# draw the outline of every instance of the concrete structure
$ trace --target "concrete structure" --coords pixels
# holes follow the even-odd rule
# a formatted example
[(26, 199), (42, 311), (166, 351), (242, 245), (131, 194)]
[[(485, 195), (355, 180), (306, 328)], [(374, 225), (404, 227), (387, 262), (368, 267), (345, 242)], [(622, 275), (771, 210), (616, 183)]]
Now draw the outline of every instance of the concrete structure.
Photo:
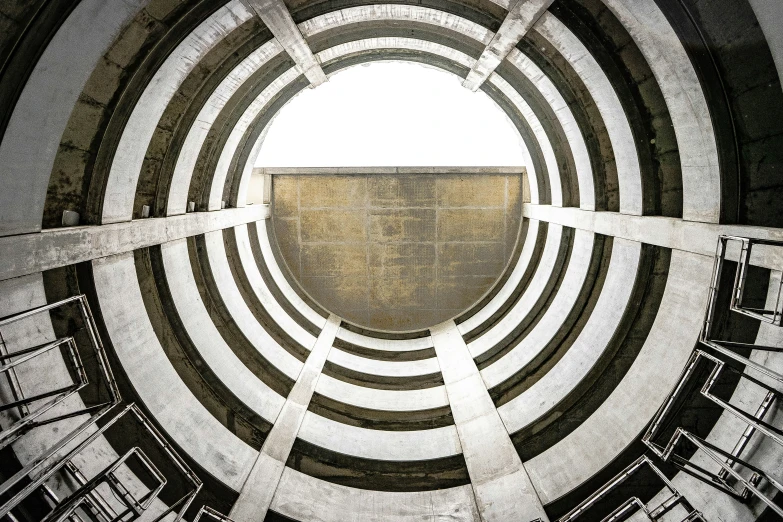
[[(751, 379), (719, 380), (725, 399), (753, 414), (765, 398), (764, 384), (780, 392), (781, 355), (757, 346), (783, 347), (783, 328), (728, 309), (733, 264), (743, 258), (736, 244), (729, 245), (726, 274), (712, 280), (713, 255), (721, 234), (783, 241), (783, 92), (780, 75), (783, 52), (778, 3), (758, 0), (578, 0), (343, 2), (248, 0), (213, 2), (149, 0), (50, 2), (4, 1), (0, 13), (0, 318), (78, 294), (86, 295), (123, 401), (136, 403), (162, 437), (204, 483), (185, 520), (206, 503), (240, 521), (555, 521), (645, 452), (644, 431), (662, 410), (699, 342), (711, 287), (718, 288), (713, 326), (721, 339), (744, 344)], [(317, 86), (345, 67), (378, 60), (411, 60), (448, 71), (473, 90), (480, 89), (504, 110), (520, 133), (525, 164), (511, 169), (420, 167), (297, 169), (253, 169), (274, 115), (303, 89)], [(705, 519), (738, 522), (776, 519), (759, 494), (743, 502), (671, 467), (672, 484)], [(72, 335), (77, 346), (88, 340), (81, 315), (60, 309), (0, 326), (0, 349), (13, 353)], [(731, 451), (748, 425), (714, 401), (695, 394), (673, 411), (671, 423)], [(4, 358), (0, 404), (72, 382), (67, 356), (53, 352), (12, 375)], [(0, 450), (1, 480), (21, 473), (89, 414), (39, 426)], [(779, 303), (783, 248), (759, 244), (750, 256), (743, 297), (749, 307), (774, 309)], [(88, 479), (134, 445), (155, 456), (154, 445), (127, 431), (104, 434), (75, 464)], [(777, 476), (783, 456), (779, 443), (754, 431), (740, 458)], [(665, 500), (663, 485), (630, 477), (617, 497)], [(52, 497), (36, 492), (12, 511), (17, 520), (41, 520)], [(173, 478), (141, 518), (150, 521), (174, 504), (185, 482)], [(79, 488), (72, 470), (46, 479), (54, 496), (62, 500)], [(85, 386), (57, 408), (86, 408), (100, 394)], [(0, 435), (27, 417), (13, 407), (0, 412)], [(719, 466), (701, 449), (682, 457), (713, 472)], [(583, 520), (600, 520), (616, 507), (607, 496)], [(143, 491), (139, 469), (123, 466), (117, 476)], [(783, 417), (776, 399), (763, 420), (781, 430)], [(100, 358), (82, 357), (87, 376), (101, 374)], [(683, 519), (683, 505), (659, 520)], [(773, 482), (762, 480), (761, 493), (773, 493)], [(155, 458), (167, 478), (173, 469)]]

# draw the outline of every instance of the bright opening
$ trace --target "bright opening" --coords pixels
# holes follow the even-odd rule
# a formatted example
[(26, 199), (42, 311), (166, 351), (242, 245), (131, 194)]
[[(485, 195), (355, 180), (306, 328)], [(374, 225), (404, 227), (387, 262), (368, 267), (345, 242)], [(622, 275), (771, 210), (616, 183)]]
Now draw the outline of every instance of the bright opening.
[(461, 79), (447, 72), (413, 63), (386, 61), (352, 67), (332, 76), (329, 81), (315, 89), (307, 89), (282, 108), (270, 126), (256, 163), (257, 167), (435, 166), (525, 166), (526, 148), (509, 117), (483, 92), (474, 93), (461, 86)]

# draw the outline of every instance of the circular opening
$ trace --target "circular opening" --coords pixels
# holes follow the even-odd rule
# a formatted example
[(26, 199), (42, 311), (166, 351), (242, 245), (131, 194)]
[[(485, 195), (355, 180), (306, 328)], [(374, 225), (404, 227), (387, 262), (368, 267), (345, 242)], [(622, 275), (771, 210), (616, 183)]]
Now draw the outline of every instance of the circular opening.
[(320, 306), (358, 325), (379, 330), (402, 331), (426, 328), (460, 314), (485, 294), (500, 277), (514, 251), (521, 223), (524, 145), (516, 129), (499, 107), (486, 94), (470, 92), (450, 73), (411, 63), (378, 62), (345, 70), (317, 89), (306, 90), (282, 109), (269, 128), (256, 165), (256, 179), (271, 179), (272, 222), (277, 246), (293, 278)]

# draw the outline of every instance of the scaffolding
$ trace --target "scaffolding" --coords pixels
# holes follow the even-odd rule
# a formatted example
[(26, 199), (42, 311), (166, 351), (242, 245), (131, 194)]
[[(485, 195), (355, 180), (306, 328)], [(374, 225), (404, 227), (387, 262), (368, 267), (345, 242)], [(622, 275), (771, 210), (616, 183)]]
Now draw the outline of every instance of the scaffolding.
[[(79, 467), (79, 462), (89, 462), (99, 450), (92, 446), (111, 429), (120, 430), (121, 422), (132, 421), (136, 430), (150, 442), (146, 450), (151, 450), (182, 478), (185, 493), (169, 504), (159, 503), (157, 509), (161, 512), (152, 520), (159, 521), (173, 516), (175, 521), (180, 521), (202, 487), (201, 481), (136, 405), (131, 403), (117, 410), (121, 397), (86, 298), (79, 295), (0, 320), (0, 372), (5, 378), (11, 400), (0, 406), (0, 412), (6, 412), (6, 426), (0, 433), (0, 450), (14, 443), (35, 428), (79, 416), (79, 424), (55, 440), (48, 441), (50, 445), (0, 485), (0, 519), (17, 521), (32, 499), (38, 512), (37, 517), (46, 522), (70, 521), (123, 522), (137, 519), (149, 509), (173, 477), (165, 475), (142, 448), (133, 445), (97, 471), (87, 472)], [(79, 346), (74, 334), (35, 346), (15, 346), (11, 350), (2, 334), (8, 326), (69, 305), (77, 306), (90, 347)], [(33, 365), (59, 352), (72, 382), (25, 394), (18, 373), (24, 365)], [(93, 354), (99, 378), (91, 383), (82, 361), (88, 352)], [(63, 499), (50, 487), (54, 478), (70, 485)], [(80, 399), (85, 392), (100, 398), (88, 407), (80, 400), (67, 400), (72, 397)]]

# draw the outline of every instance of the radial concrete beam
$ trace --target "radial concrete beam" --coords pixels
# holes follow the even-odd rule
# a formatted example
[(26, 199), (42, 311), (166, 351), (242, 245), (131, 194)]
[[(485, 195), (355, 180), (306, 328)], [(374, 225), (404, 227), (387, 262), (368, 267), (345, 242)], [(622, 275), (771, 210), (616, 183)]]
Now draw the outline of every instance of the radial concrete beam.
[(293, 59), (301, 73), (305, 75), (314, 87), (326, 82), (327, 78), (321, 67), (291, 16), (287, 8), (282, 0), (241, 0), (247, 5), (254, 10), (278, 41)]
[(519, 0), (514, 4), (510, 6), (508, 14), (497, 32), (480, 56), (464, 81), (463, 86), (475, 92), (486, 80), (548, 8), (554, 0)]
[(450, 320), (431, 329), (435, 350), (437, 354), (463, 453), (481, 518), (485, 522), (497, 522), (513, 520), (526, 521), (538, 519), (548, 520), (547, 516), (527, 473), (480, 375), (477, 367), (465, 343), (454, 322)]
[(85, 226), (51, 229), (36, 233), (4, 237), (0, 238), (0, 280), (38, 272), (144, 248), (175, 240), (265, 219), (269, 217), (268, 205), (255, 205), (249, 207), (223, 210), (218, 212), (202, 212), (163, 218), (144, 219), (99, 226)]
[(333, 315), (328, 320), (303, 368), (272, 429), (265, 441), (254, 465), (241, 490), (240, 495), (230, 513), (230, 517), (237, 522), (251, 522), (262, 520), (268, 510), (283, 473), (287, 459), (298, 433), (325, 362), (340, 324), (340, 319)]

